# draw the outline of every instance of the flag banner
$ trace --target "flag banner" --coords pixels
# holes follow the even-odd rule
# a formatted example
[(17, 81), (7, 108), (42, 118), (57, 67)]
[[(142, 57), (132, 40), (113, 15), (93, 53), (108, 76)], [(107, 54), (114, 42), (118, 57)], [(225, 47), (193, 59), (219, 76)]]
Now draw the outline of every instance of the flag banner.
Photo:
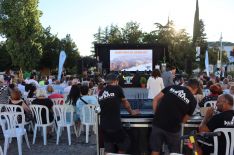
[(200, 61), (200, 47), (196, 47), (196, 61)]
[(208, 51), (207, 49), (205, 56), (205, 65), (206, 71), (208, 78), (210, 76), (209, 71), (209, 62)]
[(66, 59), (66, 55), (65, 51), (61, 51), (60, 53), (59, 60), (58, 74), (58, 80), (61, 80), (61, 78), (63, 67), (64, 64)]

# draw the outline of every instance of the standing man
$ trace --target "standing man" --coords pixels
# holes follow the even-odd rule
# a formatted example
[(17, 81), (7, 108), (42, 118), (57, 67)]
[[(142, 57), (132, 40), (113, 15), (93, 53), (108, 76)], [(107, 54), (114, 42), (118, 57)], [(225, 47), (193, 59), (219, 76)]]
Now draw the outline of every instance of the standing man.
[[(229, 94), (223, 94), (218, 97), (216, 105), (217, 106), (217, 110), (221, 113), (216, 114), (214, 108), (210, 107), (207, 111), (205, 116), (201, 124), (200, 123), (199, 131), (202, 132), (213, 132), (215, 129), (220, 128), (234, 128), (234, 118), (233, 101), (233, 97)], [(210, 138), (205, 138), (201, 140), (198, 140), (198, 143), (201, 149), (202, 150), (199, 150), (201, 155), (204, 154), (204, 155), (209, 154), (214, 152), (214, 148), (213, 143), (214, 145), (213, 138), (214, 137), (208, 137)], [(226, 150), (226, 141), (224, 136), (223, 135), (218, 138), (218, 154), (224, 154)]]
[(162, 73), (163, 83), (164, 81), (164, 86), (167, 87), (173, 85), (174, 85), (174, 81), (173, 80), (175, 76), (176, 71), (176, 67), (172, 66), (169, 71), (166, 71)]
[(153, 121), (153, 126), (151, 135), (150, 140), (150, 146), (152, 151), (152, 155), (159, 155), (162, 147), (164, 143), (167, 143), (170, 153), (180, 153), (180, 139), (181, 123), (186, 122), (193, 113), (195, 109), (196, 105), (196, 100), (193, 95), (196, 94), (199, 87), (199, 82), (195, 79), (190, 79), (186, 87), (175, 85), (164, 88), (153, 100), (153, 110), (155, 111), (155, 115)]
[(108, 74), (106, 78), (107, 86), (99, 93), (99, 97), (98, 97), (101, 110), (100, 117), (100, 125), (102, 133), (103, 133), (104, 141), (105, 152), (108, 153), (126, 153), (127, 150), (130, 145), (130, 140), (128, 136), (122, 127), (120, 113), (120, 105), (122, 104), (131, 115), (137, 115), (139, 112), (139, 110), (132, 110), (130, 105), (126, 98), (125, 97), (122, 89), (118, 84), (118, 76), (114, 74)]

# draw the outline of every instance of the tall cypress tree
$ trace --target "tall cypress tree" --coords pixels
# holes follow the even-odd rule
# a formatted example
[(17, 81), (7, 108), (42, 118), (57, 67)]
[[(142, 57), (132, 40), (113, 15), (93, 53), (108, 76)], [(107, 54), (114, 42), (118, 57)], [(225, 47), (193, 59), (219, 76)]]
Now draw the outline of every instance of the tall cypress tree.
[(200, 28), (199, 13), (199, 9), (198, 0), (196, 2), (196, 7), (194, 19), (193, 32), (193, 45), (197, 46), (196, 45), (197, 40), (200, 36)]

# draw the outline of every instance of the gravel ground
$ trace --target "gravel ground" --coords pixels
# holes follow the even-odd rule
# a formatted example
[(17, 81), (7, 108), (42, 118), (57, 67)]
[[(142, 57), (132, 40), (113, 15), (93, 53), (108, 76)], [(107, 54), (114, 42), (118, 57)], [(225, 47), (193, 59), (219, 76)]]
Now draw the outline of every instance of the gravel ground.
[[(64, 130), (62, 135), (60, 138), (59, 145), (56, 145), (56, 134), (54, 134), (52, 138), (48, 139), (47, 140), (47, 144), (45, 147), (43, 144), (43, 138), (40, 133), (37, 133), (37, 136), (36, 141), (34, 145), (32, 143), (33, 135), (32, 133), (28, 133), (29, 141), (31, 149), (28, 149), (25, 140), (23, 140), (23, 155), (74, 155), (96, 155), (96, 135), (92, 133), (89, 137), (89, 143), (85, 144), (85, 132), (81, 133), (80, 137), (77, 138), (73, 133), (72, 136), (72, 142), (71, 146), (68, 145), (68, 141), (67, 134), (66, 130)], [(9, 147), (8, 150), (8, 155), (18, 155), (18, 147), (16, 138), (13, 138), (12, 142)], [(2, 133), (0, 135), (0, 144), (3, 150), (4, 142), (4, 137)]]

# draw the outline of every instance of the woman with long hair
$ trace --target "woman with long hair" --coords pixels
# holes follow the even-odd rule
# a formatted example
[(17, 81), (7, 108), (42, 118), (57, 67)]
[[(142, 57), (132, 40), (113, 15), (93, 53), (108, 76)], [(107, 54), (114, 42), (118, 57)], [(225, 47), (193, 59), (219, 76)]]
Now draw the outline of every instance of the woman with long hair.
[(153, 99), (164, 87), (163, 79), (161, 78), (161, 74), (159, 70), (160, 69), (155, 69), (152, 73), (147, 82), (148, 95), (148, 99)]
[(77, 124), (78, 128), (80, 127), (80, 122), (78, 116), (77, 117), (76, 104), (77, 101), (80, 97), (80, 84), (74, 84), (74, 86), (73, 84), (69, 93), (65, 102), (73, 106), (73, 107), (74, 112), (73, 119)]
[(71, 89), (67, 97), (66, 102), (67, 103), (72, 104), (70, 105), (76, 106), (76, 103), (80, 96), (80, 86), (77, 84), (73, 85), (72, 85)]

